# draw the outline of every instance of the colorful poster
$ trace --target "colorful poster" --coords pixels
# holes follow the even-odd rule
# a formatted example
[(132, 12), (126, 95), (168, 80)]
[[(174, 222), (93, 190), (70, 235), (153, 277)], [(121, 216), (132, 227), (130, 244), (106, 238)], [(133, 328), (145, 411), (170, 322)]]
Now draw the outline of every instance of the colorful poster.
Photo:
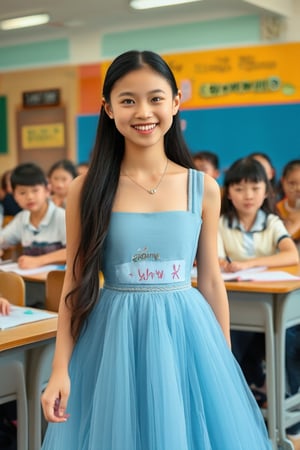
[[(300, 102), (300, 43), (287, 43), (270, 45), (211, 50), (206, 50), (162, 55), (172, 69), (176, 78), (179, 87), (182, 92), (182, 109), (225, 106), (269, 104)], [(102, 79), (110, 63), (106, 62), (101, 65)]]

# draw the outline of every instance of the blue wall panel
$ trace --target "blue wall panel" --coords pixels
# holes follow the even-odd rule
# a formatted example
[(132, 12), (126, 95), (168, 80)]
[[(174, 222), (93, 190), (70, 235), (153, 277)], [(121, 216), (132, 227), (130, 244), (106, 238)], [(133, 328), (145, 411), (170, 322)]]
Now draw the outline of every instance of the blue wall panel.
[[(300, 158), (300, 104), (288, 104), (283, 105), (273, 105), (249, 107), (237, 107), (194, 110), (182, 110), (180, 114), (185, 126), (184, 135), (189, 147), (193, 153), (202, 149), (210, 150), (217, 153), (220, 159), (221, 170), (225, 170), (234, 160), (255, 151), (267, 153), (271, 158), (279, 178), (282, 168), (290, 159)], [(88, 160), (95, 138), (98, 115), (78, 117), (78, 129), (77, 133), (78, 143), (78, 161)]]

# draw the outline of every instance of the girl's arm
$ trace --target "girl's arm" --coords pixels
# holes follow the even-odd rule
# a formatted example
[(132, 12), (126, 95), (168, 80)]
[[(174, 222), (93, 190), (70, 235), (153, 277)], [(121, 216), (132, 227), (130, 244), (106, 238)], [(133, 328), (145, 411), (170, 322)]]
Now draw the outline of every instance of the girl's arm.
[(234, 261), (226, 264), (225, 271), (230, 272), (235, 272), (237, 271), (260, 266), (275, 267), (294, 265), (299, 263), (299, 254), (296, 246), (292, 239), (288, 237), (285, 237), (279, 242), (278, 247), (278, 252), (272, 255), (254, 258), (251, 258), (245, 261)]
[(84, 177), (78, 177), (72, 183), (69, 189), (66, 212), (67, 247), (67, 266), (59, 308), (58, 323), (55, 352), (52, 367), (52, 373), (47, 387), (42, 396), (42, 404), (45, 417), (48, 421), (55, 422), (62, 422), (67, 420), (66, 408), (70, 390), (70, 382), (68, 372), (68, 367), (74, 345), (74, 341), (71, 335), (71, 310), (65, 305), (65, 297), (67, 293), (75, 287), (75, 281), (73, 277), (73, 264), (78, 245), (81, 230), (79, 213), (80, 209), (80, 194)]
[(202, 210), (202, 217), (203, 221), (198, 245), (197, 260), (198, 272), (197, 282), (199, 291), (203, 294), (211, 306), (222, 329), (230, 348), (230, 327), (228, 299), (224, 283), (221, 276), (219, 263), (218, 259), (217, 242), (218, 225), (220, 213), (220, 189), (217, 182), (205, 174), (204, 183), (204, 192)]

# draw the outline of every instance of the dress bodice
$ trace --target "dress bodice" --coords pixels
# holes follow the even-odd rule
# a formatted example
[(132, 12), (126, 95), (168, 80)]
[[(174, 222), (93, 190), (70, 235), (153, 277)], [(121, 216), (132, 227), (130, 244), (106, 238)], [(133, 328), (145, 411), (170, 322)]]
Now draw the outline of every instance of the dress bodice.
[(190, 284), (191, 270), (196, 253), (199, 235), (202, 221), (201, 217), (203, 188), (203, 173), (190, 169), (188, 179), (188, 207), (187, 211), (167, 211), (151, 213), (141, 213), (113, 212), (111, 218), (109, 229), (104, 248), (103, 271), (106, 284), (115, 286), (140, 285), (161, 285), (176, 284), (176, 286)]

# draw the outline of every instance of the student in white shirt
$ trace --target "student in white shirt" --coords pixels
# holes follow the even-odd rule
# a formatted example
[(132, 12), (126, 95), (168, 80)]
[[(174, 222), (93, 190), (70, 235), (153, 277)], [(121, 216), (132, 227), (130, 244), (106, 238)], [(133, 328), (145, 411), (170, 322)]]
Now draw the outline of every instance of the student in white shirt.
[(11, 175), (11, 182), (15, 199), (21, 207), (22, 211), (18, 213), (10, 223), (0, 230), (0, 248), (6, 248), (20, 243), (22, 247), (22, 254), (17, 261), (21, 269), (26, 269), (35, 268), (41, 266), (54, 263), (65, 263), (66, 259), (66, 248), (65, 211), (61, 208), (57, 207), (49, 198), (48, 184), (45, 175), (40, 167), (32, 163), (27, 163), (19, 165), (15, 168)]
[[(259, 266), (265, 266), (272, 267), (297, 264), (299, 260), (297, 249), (282, 221), (274, 212), (272, 201), (271, 188), (263, 166), (253, 158), (244, 158), (234, 162), (225, 175), (221, 211), (221, 216), (219, 220), (218, 251), (220, 264), (223, 271), (232, 272)], [(248, 383), (253, 389), (255, 396), (261, 405), (266, 400), (264, 392), (265, 375), (262, 366), (265, 353), (264, 336), (259, 333), (250, 333), (235, 331), (232, 334), (232, 349), (243, 370)]]

